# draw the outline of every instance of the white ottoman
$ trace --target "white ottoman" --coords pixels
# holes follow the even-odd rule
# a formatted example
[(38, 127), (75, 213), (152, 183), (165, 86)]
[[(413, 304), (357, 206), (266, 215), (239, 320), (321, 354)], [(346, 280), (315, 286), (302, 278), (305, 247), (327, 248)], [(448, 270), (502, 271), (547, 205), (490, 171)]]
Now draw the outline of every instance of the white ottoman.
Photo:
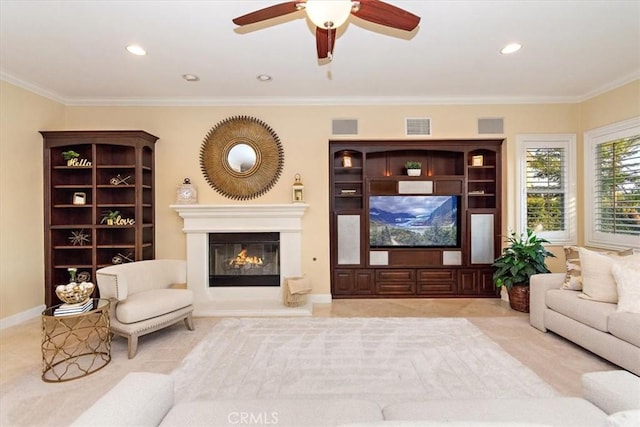
[(617, 370), (615, 371), (591, 372), (582, 375), (582, 386), (584, 398), (588, 400), (608, 414), (629, 410), (640, 409), (640, 377), (623, 370)]

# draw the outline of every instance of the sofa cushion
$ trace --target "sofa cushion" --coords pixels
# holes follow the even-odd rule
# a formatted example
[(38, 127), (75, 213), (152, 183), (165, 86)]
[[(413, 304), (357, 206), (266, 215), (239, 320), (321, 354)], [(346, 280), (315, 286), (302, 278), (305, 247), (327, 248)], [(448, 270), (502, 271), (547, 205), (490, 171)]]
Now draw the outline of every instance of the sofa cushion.
[(318, 399), (281, 399), (277, 400), (220, 400), (185, 402), (175, 405), (159, 425), (163, 427), (204, 426), (259, 425), (272, 425), (280, 427), (321, 426), (335, 426), (351, 422), (373, 422), (383, 420), (381, 409), (377, 403), (365, 400), (349, 399), (322, 400)]
[(617, 311), (609, 315), (608, 324), (609, 332), (613, 335), (636, 346), (640, 347), (640, 313), (635, 313), (619, 312)]
[(636, 427), (640, 425), (640, 410), (629, 410), (625, 411), (618, 412), (609, 416), (606, 420), (605, 427)]
[(583, 393), (584, 398), (588, 400), (608, 414), (612, 414), (617, 412), (631, 410), (636, 410), (640, 409), (640, 377), (623, 370), (614, 370), (610, 371), (592, 372), (583, 374), (581, 378)]
[(612, 265), (615, 261), (612, 257), (582, 248), (579, 248), (582, 272), (582, 280), (583, 288), (581, 297), (587, 299), (604, 302), (617, 303), (618, 298), (615, 281), (612, 275), (611, 270)]
[(490, 399), (432, 400), (391, 404), (382, 409), (385, 420), (420, 420), (457, 422), (458, 421), (489, 422), (531, 423), (547, 424), (557, 426), (603, 426), (607, 415), (591, 403), (581, 398), (563, 397), (553, 398)]
[(609, 332), (608, 319), (609, 315), (616, 312), (616, 304), (586, 300), (579, 297), (580, 293), (575, 291), (560, 289), (553, 289), (546, 292), (546, 303), (547, 307), (572, 319), (604, 332)]
[(615, 280), (618, 294), (618, 311), (636, 313), (640, 313), (640, 266), (639, 262), (625, 261), (614, 263), (612, 267), (612, 274)]
[(86, 409), (84, 413), (73, 422), (72, 427), (100, 427), (127, 426), (148, 427), (157, 426), (173, 405), (174, 391), (174, 378), (168, 375), (145, 372), (130, 372), (110, 390), (94, 403)]
[(193, 291), (184, 289), (156, 289), (129, 295), (126, 300), (119, 302), (116, 307), (116, 318), (122, 323), (126, 324), (138, 322), (156, 317), (188, 306), (193, 303)]

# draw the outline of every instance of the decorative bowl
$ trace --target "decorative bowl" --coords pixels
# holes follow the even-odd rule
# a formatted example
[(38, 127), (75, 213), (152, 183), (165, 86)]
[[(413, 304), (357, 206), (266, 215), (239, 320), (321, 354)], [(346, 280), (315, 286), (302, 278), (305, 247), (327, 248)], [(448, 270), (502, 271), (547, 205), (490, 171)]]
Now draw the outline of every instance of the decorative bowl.
[(89, 282), (77, 283), (73, 282), (66, 285), (60, 285), (56, 287), (56, 294), (61, 301), (70, 304), (77, 304), (86, 301), (91, 295), (94, 289), (94, 284)]

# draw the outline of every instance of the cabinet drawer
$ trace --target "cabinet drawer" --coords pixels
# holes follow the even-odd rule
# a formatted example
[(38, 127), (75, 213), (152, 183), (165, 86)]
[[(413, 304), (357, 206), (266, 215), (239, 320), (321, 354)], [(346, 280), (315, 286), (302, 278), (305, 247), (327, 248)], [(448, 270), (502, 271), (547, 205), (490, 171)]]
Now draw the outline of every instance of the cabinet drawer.
[(454, 281), (455, 277), (455, 270), (428, 270), (422, 269), (418, 271), (418, 281), (434, 282), (441, 281)]
[(376, 295), (415, 295), (416, 291), (416, 286), (415, 282), (403, 282), (405, 283), (397, 282), (393, 283), (387, 282), (376, 282)]
[(455, 282), (451, 281), (449, 282), (446, 281), (442, 282), (418, 282), (417, 285), (418, 294), (425, 295), (429, 294), (430, 295), (438, 294), (439, 295), (452, 295), (456, 294), (456, 290), (457, 288)]
[(386, 270), (380, 269), (376, 271), (376, 281), (381, 282), (396, 282), (415, 281), (415, 269), (402, 269)]

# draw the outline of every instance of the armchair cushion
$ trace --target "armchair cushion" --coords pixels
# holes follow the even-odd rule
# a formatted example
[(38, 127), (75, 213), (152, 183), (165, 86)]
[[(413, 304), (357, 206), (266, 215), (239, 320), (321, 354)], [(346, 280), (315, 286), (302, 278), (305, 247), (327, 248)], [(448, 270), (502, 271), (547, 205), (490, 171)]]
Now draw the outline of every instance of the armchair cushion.
[(127, 299), (118, 303), (116, 307), (116, 316), (119, 322), (126, 324), (134, 323), (153, 318), (191, 305), (193, 301), (193, 295), (192, 291), (184, 289), (156, 289), (129, 295)]

